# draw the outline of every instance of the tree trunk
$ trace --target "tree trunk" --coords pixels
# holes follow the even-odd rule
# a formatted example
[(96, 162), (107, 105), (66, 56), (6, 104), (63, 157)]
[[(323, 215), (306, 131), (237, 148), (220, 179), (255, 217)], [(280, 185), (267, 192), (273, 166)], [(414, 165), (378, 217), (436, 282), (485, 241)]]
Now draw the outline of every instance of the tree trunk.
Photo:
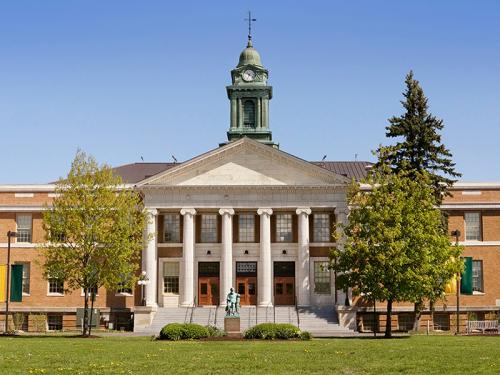
[(392, 299), (388, 299), (390, 300), (387, 300), (387, 306), (386, 321), (385, 334), (385, 338), (391, 338), (392, 336), (392, 303), (393, 303)]
[(413, 329), (416, 333), (420, 327), (420, 321), (424, 305), (422, 301), (421, 301), (414, 303), (414, 312), (415, 316), (413, 325)]
[(90, 311), (89, 328), (89, 337), (91, 334), (92, 326), (92, 322), (93, 310), (95, 298), (94, 288), (92, 288), (91, 293), (91, 304)]
[(87, 317), (88, 307), (88, 289), (86, 288), (84, 288), (84, 312), (82, 326), (82, 336), (87, 336), (87, 332), (88, 324), (87, 326), (88, 321)]

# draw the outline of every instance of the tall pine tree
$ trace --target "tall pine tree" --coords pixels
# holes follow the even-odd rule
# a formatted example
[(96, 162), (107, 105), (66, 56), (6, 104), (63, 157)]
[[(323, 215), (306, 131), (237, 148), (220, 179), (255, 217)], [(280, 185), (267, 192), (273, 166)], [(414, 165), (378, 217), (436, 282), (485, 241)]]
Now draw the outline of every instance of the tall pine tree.
[(447, 194), (448, 188), (457, 180), (453, 179), (462, 175), (455, 171), (455, 164), (452, 160), (452, 154), (441, 142), (441, 137), (439, 133), (443, 128), (443, 120), (437, 118), (428, 112), (428, 102), (418, 81), (414, 79), (413, 73), (411, 70), (407, 75), (405, 80), (406, 90), (403, 94), (405, 99), (401, 102), (406, 112), (400, 116), (395, 116), (389, 119), (390, 125), (386, 127), (386, 136), (390, 138), (397, 138), (401, 139), (394, 145), (388, 147), (387, 159), (383, 161), (389, 165), (396, 173), (404, 170), (415, 175), (419, 172), (425, 171), (430, 174), (432, 184), (438, 203), (442, 203), (442, 197)]

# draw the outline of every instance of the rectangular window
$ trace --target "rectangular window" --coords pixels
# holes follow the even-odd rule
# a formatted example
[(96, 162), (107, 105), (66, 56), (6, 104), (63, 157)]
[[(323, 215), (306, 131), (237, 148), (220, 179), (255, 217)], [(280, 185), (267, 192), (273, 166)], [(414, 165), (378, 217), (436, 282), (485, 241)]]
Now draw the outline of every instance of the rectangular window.
[(238, 214), (238, 236), (239, 242), (255, 242), (255, 215), (251, 214)]
[(472, 283), (472, 290), (478, 292), (484, 292), (483, 279), (483, 261), (481, 260), (473, 260), (472, 265), (472, 276), (473, 274)]
[(176, 214), (164, 214), (164, 242), (176, 243), (180, 243), (180, 215)]
[(365, 331), (373, 332), (374, 330), (378, 331), (378, 316), (377, 314), (374, 318), (374, 314), (370, 313), (368, 314), (364, 314), (361, 316), (361, 320), (362, 330)]
[(450, 329), (450, 315), (448, 314), (434, 314), (433, 320), (434, 326), (434, 330), (441, 331), (449, 331)]
[(293, 238), (292, 225), (292, 214), (276, 214), (276, 242), (292, 242)]
[(58, 278), (49, 278), (48, 282), (49, 284), (49, 294), (56, 295), (63, 295), (64, 293), (64, 281)]
[(132, 288), (129, 287), (124, 285), (124, 286), (118, 288), (117, 293), (118, 294), (128, 295), (132, 295)]
[(414, 320), (414, 314), (411, 314), (406, 313), (402, 314), (398, 314), (398, 330), (401, 331), (405, 331), (405, 332), (413, 330)]
[[(95, 296), (99, 295), (98, 294), (98, 288), (96, 287), (92, 287), (94, 288), (88, 288), (88, 293), (89, 297), (91, 296), (91, 292), (93, 291)], [(84, 290), (82, 287), (81, 291), (82, 291), (81, 295), (84, 296)]]
[(179, 295), (179, 262), (164, 262), (163, 265), (163, 273), (164, 289), (164, 293), (173, 294)]
[(330, 270), (328, 268), (328, 261), (314, 261), (314, 292), (317, 294), (331, 294)]
[(32, 218), (31, 214), (18, 214), (16, 218), (17, 226), (17, 242), (32, 242)]
[(22, 282), (22, 291), (23, 295), (29, 295), (30, 293), (30, 263), (18, 263), (16, 264), (21, 264), (23, 265)]
[(330, 220), (330, 215), (327, 213), (316, 214), (316, 212), (313, 216), (313, 242), (332, 242), (331, 235), (331, 231), (330, 229), (331, 225)]
[(465, 241), (481, 241), (481, 224), (480, 222), (481, 216), (479, 212), (466, 212), (464, 216), (465, 220)]
[(62, 315), (52, 315), (52, 314), (47, 316), (47, 320), (48, 328), (49, 331), (58, 331), (62, 330), (63, 326), (63, 319)]
[(217, 229), (218, 215), (214, 214), (201, 214), (201, 229), (200, 233), (201, 239), (200, 237), (202, 243), (217, 243)]

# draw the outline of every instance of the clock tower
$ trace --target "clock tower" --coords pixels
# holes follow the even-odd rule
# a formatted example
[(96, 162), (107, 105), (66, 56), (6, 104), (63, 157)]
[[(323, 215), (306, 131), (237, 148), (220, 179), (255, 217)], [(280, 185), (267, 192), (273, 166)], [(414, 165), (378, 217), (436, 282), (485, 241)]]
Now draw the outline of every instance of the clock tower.
[(269, 101), (272, 97), (272, 87), (267, 84), (268, 75), (268, 71), (263, 67), (259, 53), (253, 47), (251, 36), (249, 34), (247, 45), (240, 55), (237, 67), (231, 71), (232, 85), (226, 87), (228, 97), (230, 101), (230, 127), (227, 133), (228, 142), (221, 144), (222, 145), (239, 139), (243, 137), (248, 137), (274, 147), (278, 148), (278, 145), (272, 141), (272, 133), (269, 127)]

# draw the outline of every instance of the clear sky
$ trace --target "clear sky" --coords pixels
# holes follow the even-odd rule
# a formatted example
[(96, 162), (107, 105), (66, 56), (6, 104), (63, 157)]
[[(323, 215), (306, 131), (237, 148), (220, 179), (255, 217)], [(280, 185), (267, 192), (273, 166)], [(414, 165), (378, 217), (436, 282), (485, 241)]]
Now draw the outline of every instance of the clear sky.
[(275, 95), (270, 104), (270, 125), (275, 139), (283, 150), (308, 160), (320, 160), (325, 154), (332, 160), (372, 160), (371, 150), (390, 141), (385, 139), (386, 118), (402, 113), (400, 103), (405, 74), (412, 68), (429, 99), (431, 112), (445, 121), (443, 137), (466, 181), (500, 181), (500, 1), (387, 1), (195, 1), (3, 0), (0, 4), (0, 183), (44, 183), (65, 175), (78, 147), (113, 166), (140, 161), (171, 161), (171, 155), (182, 161), (214, 148), (225, 139), (229, 121), (229, 102), (224, 88), (230, 83), (230, 70), (236, 66), (239, 54), (246, 42), (245, 12), (251, 9), (258, 20), (254, 28), (254, 44), (270, 74)]

